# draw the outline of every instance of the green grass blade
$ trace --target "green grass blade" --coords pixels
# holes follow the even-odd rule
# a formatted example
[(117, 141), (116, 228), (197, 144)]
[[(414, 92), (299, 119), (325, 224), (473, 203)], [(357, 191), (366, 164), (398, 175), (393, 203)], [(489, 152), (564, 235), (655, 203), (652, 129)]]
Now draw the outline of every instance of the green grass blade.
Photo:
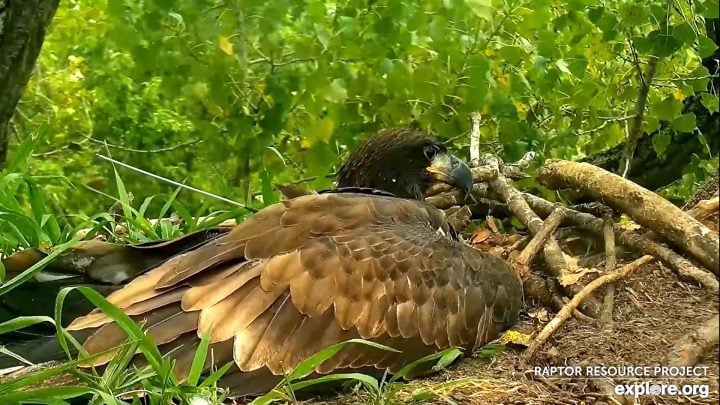
[(49, 263), (53, 261), (57, 256), (69, 249), (77, 243), (78, 238), (76, 237), (67, 242), (59, 245), (47, 256), (34, 265), (32, 266), (4, 284), (0, 285), (0, 297), (17, 287), (31, 278)]
[(218, 380), (232, 368), (236, 364), (233, 362), (229, 362), (209, 375), (198, 387), (203, 388), (210, 387), (217, 383)]
[[(356, 373), (340, 373), (336, 374), (331, 374), (313, 379), (291, 383), (288, 388), (297, 391), (302, 389), (320, 384), (338, 381), (357, 382), (361, 383), (367, 390), (374, 394), (379, 393), (379, 385), (378, 380), (366, 374)], [(288, 399), (287, 393), (283, 392), (281, 388), (277, 388), (262, 396), (258, 397), (249, 404), (254, 405), (266, 405), (271, 403)]]
[[(462, 356), (462, 352), (456, 348), (449, 348), (442, 351), (425, 356), (406, 365), (393, 375), (389, 382), (392, 383), (397, 381), (402, 378), (404, 378), (420, 365), (430, 362), (437, 361), (438, 363), (432, 367), (432, 370), (437, 371), (447, 366), (460, 356)], [(438, 367), (441, 363), (443, 367)]]
[(22, 401), (33, 401), (35, 404), (38, 401), (46, 401), (62, 399), (70, 399), (93, 393), (93, 389), (83, 386), (63, 386), (61, 387), (57, 387), (41, 388), (5, 394), (6, 395), (0, 395), (0, 403), (7, 404), (19, 403)]
[(347, 341), (335, 344), (324, 349), (307, 358), (307, 359), (299, 363), (297, 367), (287, 376), (287, 380), (291, 382), (304, 377), (311, 373), (315, 368), (336, 354), (346, 346), (354, 343), (368, 346), (382, 350), (400, 353), (401, 351), (395, 349), (375, 342), (361, 339), (352, 339)]
[(34, 365), (33, 363), (21, 356), (14, 353), (7, 349), (3, 346), (0, 346), (0, 354), (10, 357), (20, 362), (30, 366)]
[(21, 316), (5, 322), (0, 323), (0, 335), (6, 333), (21, 329), (44, 322), (48, 322), (54, 326), (55, 322), (52, 318), (45, 316)]
[(161, 209), (159, 214), (159, 218), (164, 218), (167, 214), (175, 202), (182, 188), (179, 187), (175, 189), (175, 190), (170, 196), (165, 203)]
[(145, 335), (140, 326), (121, 310), (107, 301), (103, 296), (91, 288), (82, 286), (75, 287), (67, 287), (60, 291), (75, 289), (82, 293), (92, 304), (106, 314), (112, 319), (133, 339), (137, 341), (149, 364), (156, 370), (162, 370), (162, 357), (157, 347), (150, 337)]
[(195, 353), (188, 376), (187, 381), (188, 384), (193, 386), (197, 385), (204, 367), (209, 348), (210, 340), (209, 330), (205, 332)]

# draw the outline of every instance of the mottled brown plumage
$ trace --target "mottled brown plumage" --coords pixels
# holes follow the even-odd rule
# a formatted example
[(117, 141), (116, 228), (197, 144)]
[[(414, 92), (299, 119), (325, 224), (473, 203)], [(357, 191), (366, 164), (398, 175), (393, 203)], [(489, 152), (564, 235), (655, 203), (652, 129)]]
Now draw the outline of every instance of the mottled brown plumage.
[[(354, 343), (316, 368), (315, 372), (321, 374), (352, 368), (395, 372), (409, 362), (454, 345), (471, 352), (495, 338), (515, 321), (521, 302), (521, 288), (517, 277), (501, 259), (474, 249), (462, 242), (448, 223), (443, 212), (417, 200), (361, 191), (366, 186), (411, 198), (436, 178), (465, 183), (457, 178), (466, 168), (443, 156), (444, 150), (436, 141), (416, 130), (388, 131), (358, 149), (341, 169), (339, 186), (354, 188), (322, 194), (303, 196), (264, 208), (228, 233), (173, 258), (142, 275), (107, 298), (144, 325), (147, 332), (176, 363), (177, 377), (186, 378), (200, 336), (210, 335), (214, 364), (221, 365), (233, 361), (237, 368), (220, 381), (238, 395), (259, 393), (270, 389), (299, 362), (327, 346), (354, 338), (367, 339), (397, 348), (401, 353), (389, 352)], [(105, 315), (97, 311), (73, 321), (70, 330), (95, 330), (84, 346), (92, 355), (120, 344), (125, 334)], [(112, 353), (90, 361), (96, 366), (110, 360)], [(430, 169), (438, 159), (449, 165), (446, 169)], [(397, 161), (398, 156), (405, 156), (405, 163)], [(385, 168), (398, 165), (396, 172)]]
[[(284, 370), (291, 370), (300, 361), (327, 346), (353, 338), (369, 339), (404, 349), (414, 346), (418, 357), (454, 345), (471, 351), (488, 342), (513, 323), (520, 304), (518, 281), (502, 260), (478, 251), (448, 236), (452, 234), (442, 212), (421, 202), (391, 197), (343, 193), (306, 196), (271, 206), (245, 221), (229, 234), (178, 257), (134, 280), (120, 291), (109, 296), (109, 301), (128, 311), (145, 305), (144, 312), (133, 317), (144, 322), (148, 333), (159, 343), (172, 347), (175, 340), (196, 344), (197, 337), (209, 332), (214, 348), (233, 343), (234, 350), (220, 350), (225, 356), (214, 355), (217, 365), (234, 360), (241, 372), (249, 372), (266, 368), (275, 378), (267, 377), (267, 385), (276, 384)], [(346, 349), (317, 369), (322, 373), (350, 367), (375, 366), (395, 371), (413, 358), (357, 345)], [(95, 313), (74, 321), (69, 329), (100, 328), (84, 345), (90, 353), (98, 353), (122, 342), (123, 334), (103, 313)], [(189, 370), (192, 355), (178, 356), (178, 370)], [(93, 364), (106, 362), (111, 356), (104, 356)], [(251, 391), (267, 387), (242, 387)], [(158, 305), (146, 305), (155, 299)]]

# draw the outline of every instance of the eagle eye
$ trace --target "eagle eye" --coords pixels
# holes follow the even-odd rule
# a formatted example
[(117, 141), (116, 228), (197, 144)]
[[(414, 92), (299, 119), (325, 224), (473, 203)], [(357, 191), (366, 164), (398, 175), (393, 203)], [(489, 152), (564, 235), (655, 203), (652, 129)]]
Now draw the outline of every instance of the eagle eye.
[(438, 148), (434, 145), (430, 145), (425, 147), (424, 146), (423, 152), (425, 156), (428, 160), (433, 160), (438, 152)]

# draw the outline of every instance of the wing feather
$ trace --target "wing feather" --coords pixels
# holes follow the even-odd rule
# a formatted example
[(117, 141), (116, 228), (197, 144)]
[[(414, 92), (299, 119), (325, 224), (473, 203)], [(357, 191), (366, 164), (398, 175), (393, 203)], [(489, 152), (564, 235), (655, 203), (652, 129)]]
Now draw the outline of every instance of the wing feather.
[[(359, 367), (375, 367), (395, 371), (416, 358), (454, 345), (471, 350), (489, 341), (514, 321), (520, 306), (520, 287), (516, 276), (504, 262), (454, 240), (442, 213), (420, 202), (383, 196), (338, 193), (304, 196), (266, 208), (230, 232), (170, 260), (143, 275), (110, 297), (111, 301), (128, 311), (134, 318), (145, 322), (147, 333), (159, 339), (163, 352), (176, 358), (179, 375), (186, 375), (199, 337), (210, 332), (212, 347), (218, 350), (217, 362), (233, 360), (240, 371), (227, 380), (233, 384), (258, 378), (264, 381), (293, 369), (300, 361), (329, 345), (360, 337), (401, 349), (403, 353), (388, 352), (353, 343), (316, 368), (319, 373)], [(122, 343), (122, 333), (102, 314), (91, 314), (73, 322), (74, 329), (100, 327), (85, 344), (92, 354)]]

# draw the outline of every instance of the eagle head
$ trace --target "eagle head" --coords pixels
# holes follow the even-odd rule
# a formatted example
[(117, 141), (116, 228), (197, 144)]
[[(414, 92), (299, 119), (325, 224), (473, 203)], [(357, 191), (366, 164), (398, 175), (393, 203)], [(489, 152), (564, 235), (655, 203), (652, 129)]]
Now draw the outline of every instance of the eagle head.
[(466, 163), (447, 152), (446, 148), (435, 138), (419, 130), (410, 128), (384, 130), (365, 141), (351, 153), (338, 172), (337, 188), (352, 187), (370, 188), (387, 192), (403, 198), (422, 199), (425, 191), (431, 185), (438, 182), (446, 183), (468, 192), (473, 188), (472, 174)]

